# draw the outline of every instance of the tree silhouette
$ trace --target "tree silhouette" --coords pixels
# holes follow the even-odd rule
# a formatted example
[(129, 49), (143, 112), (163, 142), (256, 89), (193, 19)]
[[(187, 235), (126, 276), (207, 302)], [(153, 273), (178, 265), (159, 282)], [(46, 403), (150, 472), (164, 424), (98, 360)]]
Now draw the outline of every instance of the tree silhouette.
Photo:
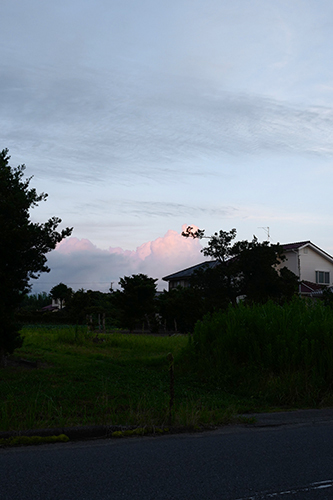
[(54, 217), (43, 223), (32, 222), (30, 218), (30, 210), (40, 202), (46, 200), (48, 194), (42, 193), (38, 195), (35, 189), (29, 187), (31, 178), (24, 179), (24, 164), (15, 168), (10, 168), (8, 150), (4, 149), (0, 153), (0, 298), (0, 361), (4, 359), (5, 355), (21, 345), (21, 341), (14, 316), (15, 310), (31, 287), (28, 281), (32, 278), (38, 278), (41, 272), (48, 272), (46, 254), (55, 248), (60, 241), (71, 234), (73, 228), (67, 228), (57, 232), (57, 227), (61, 223), (61, 219)]
[[(298, 280), (295, 274), (285, 267), (278, 269), (278, 265), (284, 261), (283, 248), (278, 244), (271, 245), (268, 241), (259, 243), (255, 235), (251, 241), (246, 240), (237, 242), (232, 242), (236, 237), (236, 229), (234, 228), (229, 231), (220, 230), (209, 237), (208, 245), (201, 250), (205, 256), (210, 257), (216, 261), (216, 267), (198, 270), (191, 279), (191, 285), (201, 291), (203, 297), (206, 301), (208, 310), (216, 309), (219, 303), (222, 309), (228, 303), (235, 303), (238, 296), (246, 296), (247, 302), (264, 302), (270, 299), (281, 301), (290, 299), (297, 292)], [(199, 229), (195, 231), (190, 225), (182, 235), (186, 237), (205, 239), (204, 230)]]
[(156, 284), (157, 279), (151, 278), (143, 274), (139, 274), (128, 277), (126, 276), (118, 281), (122, 289), (112, 293), (112, 300), (119, 312), (121, 324), (127, 327), (132, 331), (139, 323), (141, 323), (151, 315), (155, 310)]
[(59, 283), (59, 284), (55, 286), (50, 290), (50, 294), (53, 299), (59, 299), (60, 301), (60, 309), (62, 309), (64, 305), (64, 303), (69, 301), (69, 300), (72, 296), (73, 292), (72, 288), (69, 287), (63, 283)]

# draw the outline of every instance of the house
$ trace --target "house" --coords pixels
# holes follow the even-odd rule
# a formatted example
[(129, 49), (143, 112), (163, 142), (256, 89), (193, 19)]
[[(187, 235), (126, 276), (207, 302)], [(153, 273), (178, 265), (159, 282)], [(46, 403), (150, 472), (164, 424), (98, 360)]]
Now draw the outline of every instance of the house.
[(162, 278), (163, 280), (168, 282), (168, 289), (169, 291), (179, 286), (185, 288), (190, 286), (190, 280), (192, 275), (197, 271), (201, 269), (205, 270), (209, 268), (213, 268), (218, 264), (218, 260), (212, 260), (210, 261), (206, 261), (191, 267), (185, 269)]
[(58, 311), (58, 306), (53, 306), (52, 304), (47, 306), (42, 307), (40, 311), (43, 312), (51, 312)]
[[(281, 245), (283, 249), (286, 260), (279, 265), (278, 268), (286, 267), (298, 277), (300, 282), (300, 293), (303, 295), (309, 295), (325, 287), (333, 285), (333, 257), (315, 245), (310, 241), (304, 241), (300, 242)], [(178, 286), (187, 287), (190, 283), (190, 279), (194, 272), (200, 269), (212, 268), (218, 265), (218, 261), (213, 260), (204, 262), (161, 278), (168, 283), (168, 289), (171, 290)]]
[(52, 306), (57, 308), (58, 310), (62, 310), (65, 306), (65, 301), (64, 299), (56, 298), (52, 298)]
[(40, 310), (43, 312), (55, 312), (61, 310), (65, 307), (65, 301), (58, 298), (56, 299), (52, 298), (52, 302), (50, 305), (46, 306), (45, 306)]
[(300, 291), (302, 295), (310, 295), (318, 290), (333, 284), (333, 257), (315, 245), (310, 241), (303, 241), (301, 242), (286, 244), (282, 245), (286, 259), (279, 267), (286, 267), (293, 272), (298, 277), (301, 284)]

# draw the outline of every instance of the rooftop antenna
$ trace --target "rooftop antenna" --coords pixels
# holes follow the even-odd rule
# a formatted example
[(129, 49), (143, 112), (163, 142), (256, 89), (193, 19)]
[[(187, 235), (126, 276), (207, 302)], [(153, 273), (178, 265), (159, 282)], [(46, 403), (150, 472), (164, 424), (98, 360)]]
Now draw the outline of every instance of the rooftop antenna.
[(270, 241), (270, 229), (267, 225), (267, 227), (258, 227), (264, 230), (266, 232), (269, 243)]

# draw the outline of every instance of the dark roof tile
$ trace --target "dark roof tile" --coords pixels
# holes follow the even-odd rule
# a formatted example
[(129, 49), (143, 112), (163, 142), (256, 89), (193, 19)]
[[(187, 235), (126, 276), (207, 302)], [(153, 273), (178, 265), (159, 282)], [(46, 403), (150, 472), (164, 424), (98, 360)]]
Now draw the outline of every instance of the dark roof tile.
[(200, 269), (214, 268), (218, 263), (217, 259), (211, 261), (206, 261), (191, 267), (185, 269), (175, 273), (169, 275), (162, 278), (164, 281), (168, 281), (180, 279), (189, 278), (195, 272)]
[(307, 244), (311, 243), (309, 240), (307, 241), (299, 242), (284, 244), (280, 245), (282, 246), (284, 250), (292, 250), (300, 248)]

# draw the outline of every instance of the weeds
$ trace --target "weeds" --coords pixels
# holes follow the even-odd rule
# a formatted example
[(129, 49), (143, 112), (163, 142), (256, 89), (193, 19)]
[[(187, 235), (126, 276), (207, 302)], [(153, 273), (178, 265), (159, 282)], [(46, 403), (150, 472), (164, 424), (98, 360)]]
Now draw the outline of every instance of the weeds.
[[(147, 335), (111, 334), (99, 335), (103, 342), (93, 343), (94, 335), (83, 328), (68, 327), (30, 326), (22, 331), (24, 338), (23, 347), (16, 352), (16, 357), (37, 360), (38, 369), (28, 369), (19, 365), (0, 369), (0, 390), (2, 397), (0, 404), (0, 430), (4, 431), (97, 424), (108, 425), (126, 425), (155, 428), (164, 428), (168, 423), (170, 395), (170, 381), (168, 353), (172, 353), (175, 363), (173, 425), (179, 425), (183, 422), (194, 422), (196, 426), (208, 419), (205, 407), (194, 402), (201, 398), (200, 391), (212, 392), (212, 388), (199, 387), (201, 382), (187, 372), (186, 367), (181, 365), (181, 354), (187, 343), (187, 336), (157, 337)], [(219, 400), (219, 406), (224, 409), (229, 405), (230, 397), (221, 395), (213, 392)], [(189, 412), (188, 419), (184, 415), (187, 407)]]
[[(94, 334), (82, 327), (44, 326), (23, 328), (24, 345), (14, 353), (16, 357), (36, 361), (38, 368), (29, 368), (16, 364), (13, 358), (12, 365), (0, 369), (0, 431), (97, 424), (108, 425), (128, 425), (143, 428), (165, 428), (171, 422), (172, 426), (195, 429), (202, 426), (213, 426), (237, 421), (237, 414), (277, 408), (329, 406), (333, 404), (333, 313), (321, 304), (310, 304), (303, 301), (295, 301), (282, 307), (274, 304), (249, 307), (242, 306), (207, 317), (197, 325), (193, 336), (156, 337), (151, 335), (99, 334), (100, 343), (94, 342)], [(170, 406), (170, 359), (169, 352), (174, 360), (173, 398)]]
[(271, 302), (261, 305), (230, 307), (228, 311), (216, 313), (200, 322), (196, 326), (192, 342), (188, 347), (188, 354), (200, 373), (207, 377), (219, 378), (227, 389), (243, 395), (257, 394), (271, 404), (317, 406), (332, 393), (333, 373), (333, 311), (319, 302), (308, 302), (298, 298), (283, 306)]

